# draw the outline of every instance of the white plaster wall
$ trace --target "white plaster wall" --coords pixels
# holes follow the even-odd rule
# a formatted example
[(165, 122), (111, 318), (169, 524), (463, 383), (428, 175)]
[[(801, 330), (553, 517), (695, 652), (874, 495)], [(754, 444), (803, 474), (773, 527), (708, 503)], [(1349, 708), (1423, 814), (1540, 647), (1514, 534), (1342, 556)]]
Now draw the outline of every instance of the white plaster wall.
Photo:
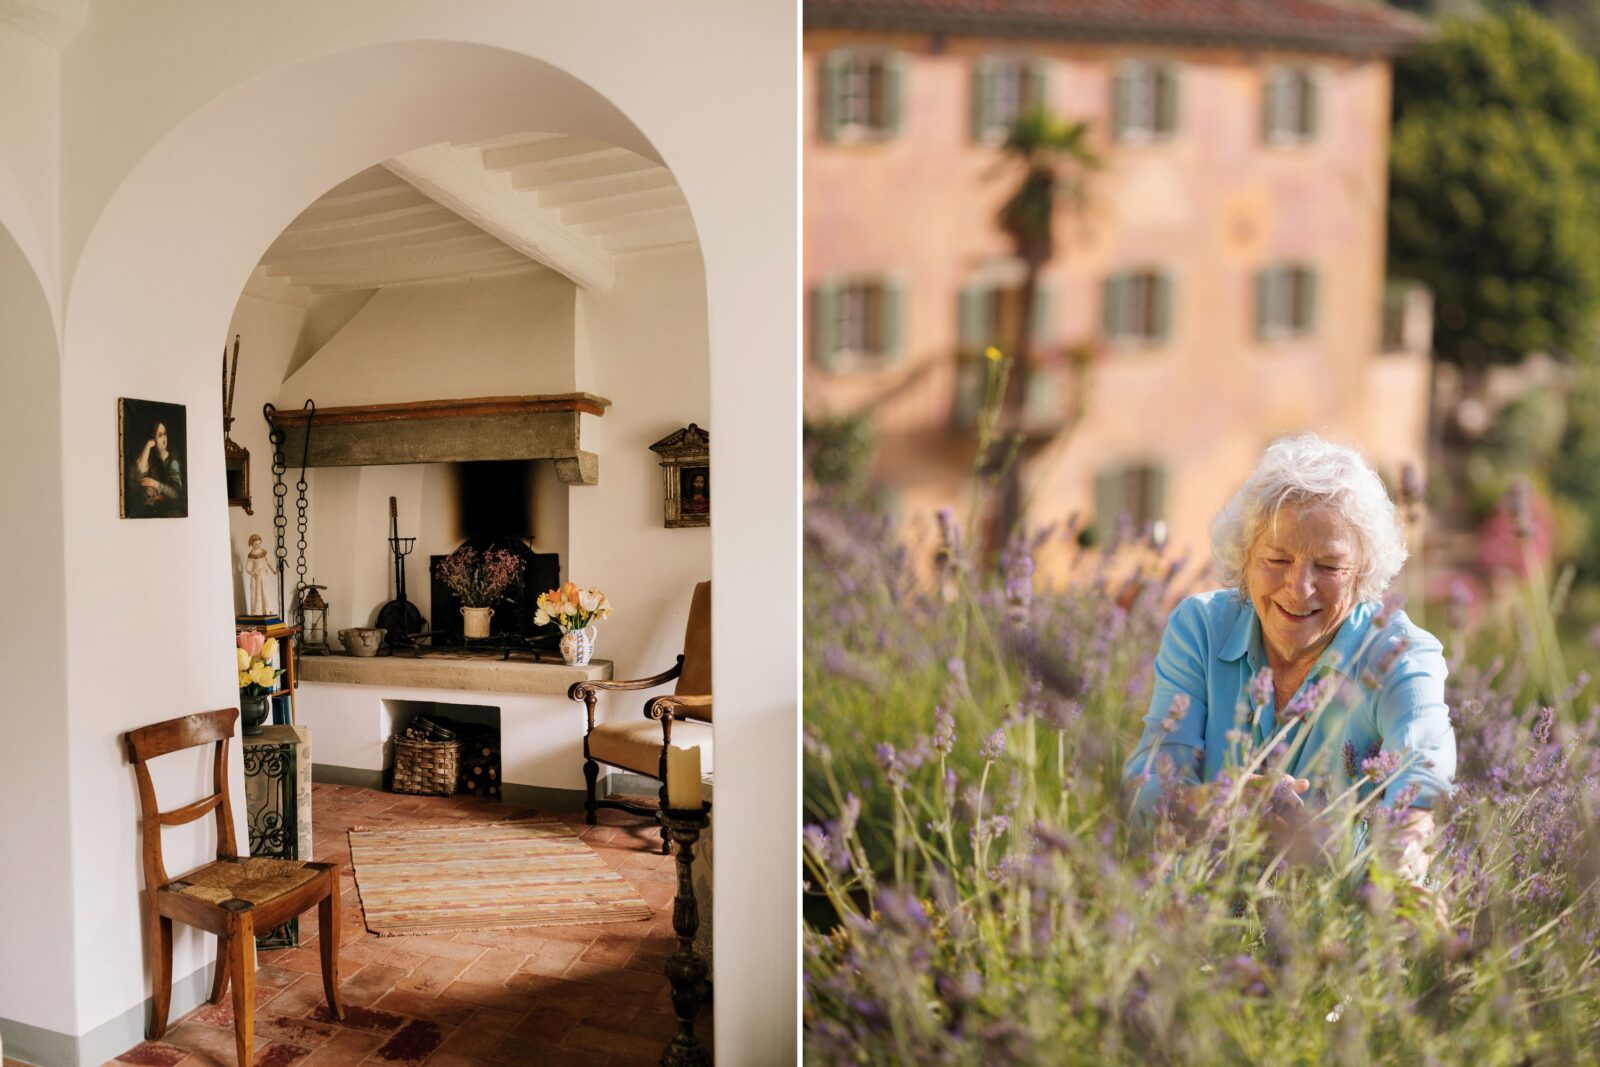
[[(222, 495), (220, 432), (191, 420), (191, 518), (133, 523), (115, 518), (114, 397), (137, 394), (215, 410), (215, 350), (249, 271), (274, 235), (318, 192), (366, 165), (426, 144), (528, 128), (585, 133), (661, 159), (676, 173), (698, 224), (706, 268), (714, 466), (721, 509), (711, 551), (718, 587), (717, 676), (719, 723), (717, 1042), (720, 1057), (741, 1064), (783, 1063), (795, 1058), (797, 858), (787, 827), (795, 826), (797, 519), (795, 90), (796, 18), (792, 5), (724, 0), (683, 8), (490, 0), (444, 5), (418, 0), (212, 4), (209, 0), (170, 0), (142, 5), (100, 5), (64, 55), (62, 257), (73, 280), (62, 361), (62, 419), (67, 628), (74, 923), (55, 942), (70, 945), (77, 973), (74, 1033), (84, 1033), (139, 1004), (147, 987), (137, 921), (136, 835), (104, 814), (133, 810), (132, 776), (116, 749), (123, 729), (181, 711), (232, 703), (228, 519)], [(108, 662), (95, 643), (105, 633), (147, 633), (155, 618), (163, 635), (142, 656)], [(181, 945), (178, 974), (207, 957)]]
[(330, 340), (284, 382), (276, 402), (283, 409), (297, 408), (309, 397), (321, 407), (477, 397), (571, 392), (573, 388), (573, 331), (575, 286), (550, 270), (530, 274), (438, 284), (399, 286), (379, 290)]
[(59, 316), (58, 268), (59, 156), (61, 141), (60, 80), (57, 52), (41, 41), (0, 24), (0, 147), (0, 220), (43, 285), (52, 321)]
[[(606, 293), (579, 293), (579, 319), (588, 343), (590, 379), (577, 387), (613, 400), (607, 414), (584, 428), (586, 446), (600, 450), (600, 485), (569, 489), (569, 551), (565, 574), (581, 586), (602, 588), (612, 600), (613, 615), (599, 626), (598, 654), (614, 661), (615, 678), (644, 678), (670, 667), (681, 650), (693, 584), (711, 576), (711, 531), (707, 528), (666, 529), (663, 524), (663, 483), (658, 457), (648, 446), (692, 421), (711, 429), (704, 270), (698, 249), (683, 247), (625, 257), (618, 262), (617, 283)], [(601, 700), (599, 719), (637, 715), (638, 700)]]
[[(290, 296), (277, 298), (247, 293), (240, 297), (224, 337), (230, 365), (233, 359), (233, 338), (240, 337), (238, 371), (234, 386), (232, 440), (250, 452), (251, 515), (242, 508), (228, 508), (234, 612), (241, 613), (247, 610), (243, 564), (250, 534), (259, 534), (270, 555), (275, 545), (272, 452), (262, 408), (264, 402), (275, 397), (304, 330), (308, 313), (307, 304)], [(285, 500), (292, 506), (294, 499), (294, 475), (285, 475), (289, 493)], [(294, 532), (292, 510), (287, 536), (292, 547)], [(270, 596), (276, 597), (275, 584), (269, 581)], [(199, 418), (209, 418), (212, 412), (200, 412)]]
[(66, 657), (65, 555), (63, 551), (60, 402), (56, 335), (46, 295), (20, 248), (0, 225), (0, 448), (18, 461), (0, 465), (0, 612), (0, 804), (0, 1016), (63, 1032), (72, 1028), (73, 961), (59, 941), (73, 922), (69, 808), (74, 801), (68, 783), (68, 727)]
[(571, 791), (584, 790), (581, 747), (585, 724), (582, 708), (562, 696), (470, 692), (408, 687), (389, 687), (309, 682), (302, 684), (297, 700), (298, 720), (312, 730), (315, 763), (377, 772), (385, 768), (384, 744), (394, 729), (388, 704), (398, 700), (434, 704), (441, 715), (452, 716), (451, 705), (497, 708), (501, 733), (502, 780), (507, 783)]

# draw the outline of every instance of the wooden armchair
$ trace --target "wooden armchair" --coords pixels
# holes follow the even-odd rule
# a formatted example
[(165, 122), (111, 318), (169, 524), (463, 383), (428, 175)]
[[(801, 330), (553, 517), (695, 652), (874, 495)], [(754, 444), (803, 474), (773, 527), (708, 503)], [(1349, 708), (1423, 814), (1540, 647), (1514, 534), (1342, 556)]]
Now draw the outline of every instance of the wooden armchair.
[[(597, 808), (607, 807), (659, 818), (658, 810), (611, 799), (595, 799), (600, 762), (660, 781), (659, 806), (667, 806), (667, 748), (672, 745), (700, 747), (703, 773), (712, 770), (711, 621), (711, 582), (700, 582), (694, 589), (684, 641), (684, 650), (673, 667), (653, 677), (627, 681), (582, 681), (570, 687), (568, 697), (586, 704), (587, 728), (584, 744), (587, 822), (595, 825)], [(649, 690), (676, 678), (674, 693), (646, 699), (641, 720), (628, 720), (595, 725), (595, 708), (599, 691)], [(663, 855), (670, 852), (670, 836), (664, 824), (661, 829)]]
[[(130, 731), (125, 736), (128, 753), (136, 771), (140, 798), (145, 890), (145, 915), (152, 958), (152, 1015), (146, 1034), (153, 1041), (165, 1033), (171, 996), (173, 919), (218, 935), (218, 953), (209, 1003), (220, 1004), (231, 974), (238, 1065), (248, 1067), (252, 1062), (255, 936), (317, 905), (323, 982), (328, 1005), (335, 1019), (345, 1016), (337, 995), (340, 930), (338, 866), (331, 864), (238, 855), (228, 787), (227, 745), (239, 713), (227, 708), (170, 720)], [(147, 761), (170, 752), (215, 742), (211, 795), (167, 812), (159, 811)], [(174, 879), (168, 877), (162, 858), (161, 828), (192, 822), (214, 810), (217, 822), (217, 859)]]

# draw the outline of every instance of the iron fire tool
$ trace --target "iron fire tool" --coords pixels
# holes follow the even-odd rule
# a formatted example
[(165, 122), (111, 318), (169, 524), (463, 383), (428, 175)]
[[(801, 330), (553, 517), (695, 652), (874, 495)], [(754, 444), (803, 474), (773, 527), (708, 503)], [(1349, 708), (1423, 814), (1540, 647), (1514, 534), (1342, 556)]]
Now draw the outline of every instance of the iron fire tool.
[(383, 606), (377, 617), (376, 626), (386, 631), (385, 642), (390, 648), (413, 646), (417, 637), (422, 635), (425, 625), (419, 609), (409, 602), (406, 595), (405, 569), (404, 560), (414, 549), (415, 537), (399, 538), (397, 528), (397, 499), (391, 495), (389, 503), (391, 530), (389, 540), (395, 568), (396, 598)]

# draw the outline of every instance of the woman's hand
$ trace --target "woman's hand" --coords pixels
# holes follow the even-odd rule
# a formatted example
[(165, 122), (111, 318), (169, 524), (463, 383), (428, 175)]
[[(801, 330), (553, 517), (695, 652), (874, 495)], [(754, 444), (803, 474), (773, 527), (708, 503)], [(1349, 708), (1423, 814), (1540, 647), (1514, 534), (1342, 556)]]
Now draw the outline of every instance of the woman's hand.
[(1266, 799), (1250, 801), (1263, 804), (1264, 823), (1274, 831), (1291, 830), (1299, 823), (1304, 811), (1304, 804), (1300, 796), (1309, 789), (1310, 783), (1308, 779), (1294, 777), (1286, 773), (1275, 776), (1252, 774), (1246, 777), (1244, 787), (1247, 793), (1254, 792), (1258, 797), (1264, 793)]

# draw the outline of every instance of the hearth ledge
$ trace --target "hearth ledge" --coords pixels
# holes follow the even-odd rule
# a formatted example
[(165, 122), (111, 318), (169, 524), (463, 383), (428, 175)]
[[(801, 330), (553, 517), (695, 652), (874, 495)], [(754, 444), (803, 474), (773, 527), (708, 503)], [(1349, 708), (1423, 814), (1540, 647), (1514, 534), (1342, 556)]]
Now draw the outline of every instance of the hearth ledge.
[(565, 695), (572, 683), (587, 680), (606, 680), (612, 678), (612, 660), (596, 659), (584, 668), (552, 663), (536, 663), (466, 658), (385, 656), (375, 657), (336, 655), (304, 656), (297, 661), (298, 678), (303, 681), (378, 686), (393, 688), (424, 688), (539, 695)]

